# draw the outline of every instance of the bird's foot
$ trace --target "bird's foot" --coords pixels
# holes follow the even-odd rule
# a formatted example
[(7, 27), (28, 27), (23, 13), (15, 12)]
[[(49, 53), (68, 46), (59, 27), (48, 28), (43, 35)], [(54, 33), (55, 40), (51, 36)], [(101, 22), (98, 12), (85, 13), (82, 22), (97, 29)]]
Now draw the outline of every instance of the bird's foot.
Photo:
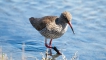
[(58, 53), (56, 54), (62, 55), (58, 49), (54, 46), (54, 47), (51, 48), (53, 49)]
[(51, 47), (48, 52), (48, 55), (52, 56), (52, 52)]

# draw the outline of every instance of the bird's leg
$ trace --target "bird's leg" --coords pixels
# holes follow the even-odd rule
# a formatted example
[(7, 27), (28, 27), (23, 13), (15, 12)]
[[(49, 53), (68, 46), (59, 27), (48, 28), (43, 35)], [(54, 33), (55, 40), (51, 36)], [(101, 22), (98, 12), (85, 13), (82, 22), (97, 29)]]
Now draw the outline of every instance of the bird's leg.
[[(52, 38), (49, 43), (49, 46), (52, 47), (52, 44), (51, 46), (52, 42)], [(52, 55), (52, 51), (50, 47), (49, 49), (50, 53), (50, 55)]]
[[(57, 53), (57, 54), (61, 55), (61, 54), (57, 48), (55, 47), (53, 47), (51, 46), (52, 42), (52, 38), (50, 41), (48, 46), (47, 41), (47, 39), (45, 39), (45, 46), (51, 50), (51, 48), (55, 50)], [(50, 51), (50, 56), (52, 54)]]
[(48, 55), (52, 55), (51, 48), (52, 48), (51, 44), (52, 42), (52, 38), (50, 41), (48, 46), (47, 41), (47, 39), (45, 39), (45, 45), (48, 49), (49, 47), (50, 54)]
[(45, 39), (45, 46), (48, 48), (53, 48), (47, 44), (47, 39)]
[[(56, 54), (62, 55), (60, 52), (55, 46), (53, 47), (52, 46), (52, 38), (49, 43), (49, 46), (52, 47), (52, 48), (53, 49), (58, 53)], [(50, 47), (49, 50), (50, 48), (49, 52), (50, 50), (50, 55), (52, 55), (52, 52)]]
[(49, 46), (51, 46), (52, 42), (52, 38), (49, 43)]

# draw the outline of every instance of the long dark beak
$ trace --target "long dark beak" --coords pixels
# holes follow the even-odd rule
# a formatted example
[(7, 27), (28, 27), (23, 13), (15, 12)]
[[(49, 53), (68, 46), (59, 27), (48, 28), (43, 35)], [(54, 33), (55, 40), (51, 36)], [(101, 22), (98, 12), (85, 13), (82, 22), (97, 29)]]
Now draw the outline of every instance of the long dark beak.
[(73, 32), (73, 34), (75, 34), (71, 23), (69, 21), (68, 23), (70, 26)]

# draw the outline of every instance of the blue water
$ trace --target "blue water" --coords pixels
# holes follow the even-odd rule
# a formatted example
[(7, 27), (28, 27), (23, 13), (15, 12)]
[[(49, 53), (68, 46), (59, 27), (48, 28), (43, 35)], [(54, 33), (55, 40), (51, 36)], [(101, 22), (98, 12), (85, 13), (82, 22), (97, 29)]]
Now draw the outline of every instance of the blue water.
[[(72, 22), (75, 33), (75, 36), (72, 32), (70, 28), (68, 28), (68, 30), (61, 38), (55, 39), (53, 41), (53, 46), (57, 46), (58, 49), (61, 49), (64, 54), (67, 58), (67, 59), (71, 59), (71, 58), (77, 50), (78, 52), (78, 59), (81, 60), (106, 60), (106, 0), (67, 0), (38, 0), (0, 0), (0, 46), (4, 47), (3, 48), (3, 52), (8, 54), (9, 56), (12, 54), (14, 59), (17, 60), (21, 60), (21, 55), (22, 43), (26, 43), (25, 49), (26, 53), (25, 51), (26, 56), (32, 56), (41, 59), (40, 51), (41, 52), (45, 52), (46, 50), (45, 46), (44, 45), (44, 37), (40, 35), (38, 31), (35, 30), (32, 26), (29, 21), (29, 18), (33, 16), (34, 17), (41, 17), (49, 15), (53, 15), (60, 16), (60, 14), (64, 11), (69, 11), (72, 15), (73, 17)], [(55, 52), (54, 53), (55, 55)]]

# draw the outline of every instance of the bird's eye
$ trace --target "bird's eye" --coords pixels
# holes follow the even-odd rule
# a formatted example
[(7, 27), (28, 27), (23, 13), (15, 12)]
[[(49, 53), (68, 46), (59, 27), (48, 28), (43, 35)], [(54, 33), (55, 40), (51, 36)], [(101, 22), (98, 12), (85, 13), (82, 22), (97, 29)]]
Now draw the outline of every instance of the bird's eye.
[(67, 19), (67, 17), (64, 17), (64, 19)]
[(64, 20), (65, 18), (66, 22), (69, 22), (67, 18), (65, 16)]

